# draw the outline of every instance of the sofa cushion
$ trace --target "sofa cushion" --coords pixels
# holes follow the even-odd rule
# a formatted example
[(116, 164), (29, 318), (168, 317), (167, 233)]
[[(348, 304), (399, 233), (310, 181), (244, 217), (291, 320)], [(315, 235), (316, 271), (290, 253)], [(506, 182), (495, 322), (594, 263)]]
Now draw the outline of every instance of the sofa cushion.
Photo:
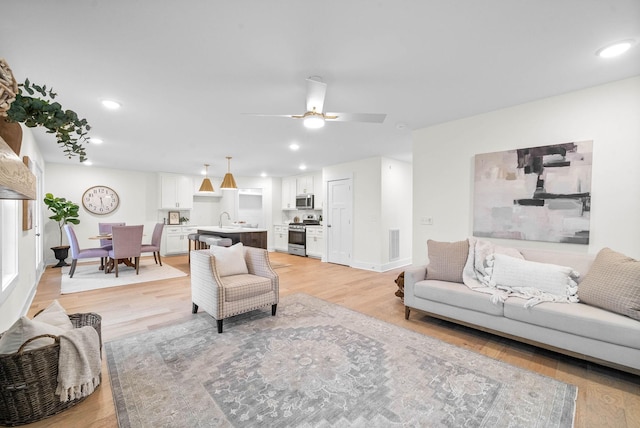
[(225, 300), (227, 302), (242, 300), (270, 292), (273, 290), (271, 279), (249, 274), (243, 274), (241, 275), (234, 275), (221, 278), (224, 286)]
[(219, 276), (224, 277), (234, 275), (247, 274), (248, 270), (244, 256), (244, 249), (242, 243), (238, 243), (230, 247), (214, 246), (210, 247), (210, 253), (215, 256), (215, 266)]
[(548, 302), (541, 303), (532, 308), (524, 308), (524, 299), (511, 297), (504, 302), (504, 316), (508, 318), (526, 323), (593, 339), (636, 349), (640, 349), (640, 323), (630, 318), (626, 317), (582, 303), (567, 304)]
[(432, 280), (424, 280), (416, 283), (414, 287), (414, 294), (416, 297), (476, 311), (492, 315), (503, 316), (503, 306), (501, 302), (495, 304), (490, 301), (491, 295), (472, 290), (463, 284), (454, 283), (446, 281)]
[(569, 267), (552, 264), (529, 261), (515, 258), (501, 254), (493, 254), (487, 257), (487, 264), (491, 267), (485, 268), (490, 276), (489, 285), (507, 291), (517, 293), (524, 297), (530, 297), (534, 300), (529, 305), (543, 301), (577, 302), (577, 279), (579, 274)]
[(640, 262), (608, 248), (603, 248), (598, 254), (591, 267), (580, 284), (578, 292), (581, 301), (585, 303), (615, 312), (640, 321)]
[(462, 273), (468, 256), (469, 248), (468, 240), (453, 242), (442, 242), (431, 240), (427, 240), (429, 263), (427, 267), (426, 279), (431, 280), (438, 280), (462, 283), (463, 281)]

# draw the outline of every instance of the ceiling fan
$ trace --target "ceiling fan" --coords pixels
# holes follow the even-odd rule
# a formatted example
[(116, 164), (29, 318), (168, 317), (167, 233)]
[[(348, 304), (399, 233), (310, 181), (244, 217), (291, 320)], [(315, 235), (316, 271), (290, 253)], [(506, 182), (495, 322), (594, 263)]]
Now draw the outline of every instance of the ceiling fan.
[(359, 113), (349, 113), (327, 112), (323, 112), (327, 85), (319, 76), (311, 76), (307, 80), (306, 112), (300, 115), (274, 115), (260, 114), (260, 116), (287, 117), (298, 119), (302, 119), (305, 127), (314, 129), (323, 127), (326, 121), (339, 121), (357, 122), (382, 123), (385, 119), (387, 114)]

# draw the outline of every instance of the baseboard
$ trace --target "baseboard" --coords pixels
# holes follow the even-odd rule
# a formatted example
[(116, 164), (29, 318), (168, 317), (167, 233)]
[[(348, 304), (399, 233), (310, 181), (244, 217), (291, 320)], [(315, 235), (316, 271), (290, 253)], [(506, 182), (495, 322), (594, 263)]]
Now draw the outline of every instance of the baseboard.
[(384, 272), (405, 266), (411, 265), (411, 259), (405, 259), (383, 264), (374, 264), (356, 261), (351, 264), (350, 267), (365, 270), (377, 272)]

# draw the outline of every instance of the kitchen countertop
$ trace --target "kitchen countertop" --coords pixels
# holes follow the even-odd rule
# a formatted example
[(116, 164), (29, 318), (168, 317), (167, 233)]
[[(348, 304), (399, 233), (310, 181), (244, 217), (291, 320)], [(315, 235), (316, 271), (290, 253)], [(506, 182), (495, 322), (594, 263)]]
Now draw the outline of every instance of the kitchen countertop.
[(222, 233), (229, 234), (238, 233), (261, 232), (267, 232), (267, 229), (261, 228), (252, 228), (229, 226), (223, 226), (222, 228), (217, 226), (201, 226), (196, 229), (207, 232), (216, 233)]

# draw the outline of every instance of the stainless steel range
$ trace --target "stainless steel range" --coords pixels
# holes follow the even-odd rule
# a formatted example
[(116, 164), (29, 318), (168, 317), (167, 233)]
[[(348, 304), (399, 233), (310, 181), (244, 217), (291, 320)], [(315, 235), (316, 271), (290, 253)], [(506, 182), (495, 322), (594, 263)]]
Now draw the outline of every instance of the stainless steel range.
[(301, 223), (290, 223), (288, 230), (288, 253), (291, 254), (306, 257), (306, 225), (320, 225), (319, 221), (312, 219), (306, 219)]

